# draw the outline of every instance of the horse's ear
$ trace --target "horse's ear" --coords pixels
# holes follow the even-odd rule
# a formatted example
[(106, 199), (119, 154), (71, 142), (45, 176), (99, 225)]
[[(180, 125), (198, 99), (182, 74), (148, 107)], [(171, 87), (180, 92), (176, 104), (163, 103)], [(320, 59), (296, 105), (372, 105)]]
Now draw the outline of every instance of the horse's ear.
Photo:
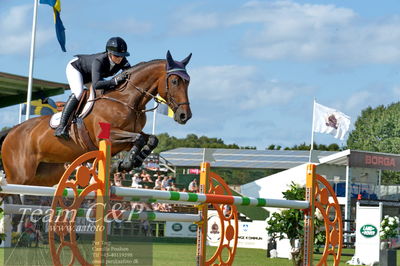
[(169, 50), (168, 49), (166, 57), (167, 61), (167, 69), (169, 69), (173, 68), (173, 67), (175, 63)]
[(181, 63), (183, 63), (185, 67), (186, 67), (186, 66), (189, 62), (191, 58), (192, 54), (191, 52), (186, 58), (181, 61)]

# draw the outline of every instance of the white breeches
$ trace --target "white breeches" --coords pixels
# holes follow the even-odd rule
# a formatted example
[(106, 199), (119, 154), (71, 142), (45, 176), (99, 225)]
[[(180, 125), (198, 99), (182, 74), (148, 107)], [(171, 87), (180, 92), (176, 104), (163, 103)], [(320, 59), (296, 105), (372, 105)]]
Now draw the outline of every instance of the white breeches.
[(71, 65), (71, 63), (79, 59), (77, 58), (73, 58), (67, 65), (66, 70), (66, 74), (67, 78), (71, 91), (75, 96), (75, 97), (79, 100), (81, 96), (84, 89), (83, 78), (81, 73)]

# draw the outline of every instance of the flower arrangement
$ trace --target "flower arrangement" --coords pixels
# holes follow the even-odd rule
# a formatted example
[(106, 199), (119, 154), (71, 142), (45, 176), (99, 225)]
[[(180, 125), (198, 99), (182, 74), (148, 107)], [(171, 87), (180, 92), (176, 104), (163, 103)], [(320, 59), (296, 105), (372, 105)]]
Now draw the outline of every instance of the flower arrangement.
[(385, 215), (382, 221), (381, 222), (380, 239), (384, 240), (388, 240), (388, 239), (397, 237), (398, 233), (399, 221), (399, 217), (396, 216), (394, 217), (386, 215)]

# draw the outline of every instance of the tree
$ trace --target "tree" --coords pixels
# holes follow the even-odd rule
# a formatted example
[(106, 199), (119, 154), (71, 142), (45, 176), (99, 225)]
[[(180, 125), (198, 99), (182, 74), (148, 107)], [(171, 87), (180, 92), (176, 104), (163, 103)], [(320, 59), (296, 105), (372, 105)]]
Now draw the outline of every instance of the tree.
[[(340, 148), (338, 144), (334, 143), (331, 144), (327, 146), (323, 144), (318, 144), (314, 142), (314, 148), (315, 150), (328, 151), (339, 151), (343, 149), (341, 148)], [(295, 145), (291, 147), (285, 147), (284, 150), (310, 150), (311, 146), (312, 145), (309, 145), (304, 142), (305, 143), (303, 143), (299, 145)], [(270, 150), (281, 150), (282, 147), (279, 145), (271, 144), (265, 149)]]
[(159, 143), (157, 147), (154, 152), (159, 153), (168, 150), (181, 147), (196, 148), (215, 148), (238, 149), (256, 149), (255, 147), (247, 146), (241, 147), (236, 144), (225, 144), (223, 140), (218, 138), (209, 138), (205, 136), (198, 137), (197, 135), (193, 134), (189, 134), (184, 138), (177, 138), (166, 133), (164, 133), (157, 135), (158, 139), (159, 139)]
[[(369, 107), (361, 111), (361, 116), (358, 117), (355, 123), (355, 128), (349, 135), (347, 142), (347, 147), (350, 149), (369, 151), (375, 152), (396, 153), (396, 154), (400, 153), (400, 101), (386, 106), (381, 105), (375, 108)], [(382, 171), (382, 183), (387, 185), (400, 183), (400, 174), (392, 171)]]
[(349, 135), (347, 142), (348, 148), (375, 152), (399, 153), (400, 149), (400, 102), (386, 106), (380, 105), (374, 109), (370, 107), (363, 110), (360, 117), (358, 117), (355, 123), (355, 128)]
[[(292, 247), (292, 258), (294, 265), (302, 265), (304, 256), (303, 252), (304, 242), (304, 214), (302, 210), (294, 209), (285, 209), (281, 213), (275, 212), (270, 216), (267, 223), (268, 225), (267, 229), (270, 236), (281, 239), (288, 238)], [(290, 188), (286, 191), (282, 193), (284, 198), (288, 200), (305, 200), (305, 193), (306, 189), (292, 182)], [(314, 219), (315, 227), (315, 232), (314, 243), (318, 246), (325, 242), (325, 233), (321, 229), (323, 223), (323, 218), (316, 213), (317, 219)], [(295, 247), (295, 240), (299, 240), (299, 246)]]

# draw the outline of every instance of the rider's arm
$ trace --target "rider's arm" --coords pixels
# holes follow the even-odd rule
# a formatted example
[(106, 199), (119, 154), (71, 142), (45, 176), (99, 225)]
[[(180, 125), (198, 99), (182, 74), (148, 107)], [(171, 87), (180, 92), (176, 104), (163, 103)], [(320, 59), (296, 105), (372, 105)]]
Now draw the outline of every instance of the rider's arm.
[(92, 64), (92, 84), (93, 88), (97, 90), (104, 89), (113, 89), (116, 85), (116, 84), (114, 80), (115, 79), (105, 80), (101, 77), (102, 66), (102, 64), (101, 60), (97, 59), (95, 59)]

